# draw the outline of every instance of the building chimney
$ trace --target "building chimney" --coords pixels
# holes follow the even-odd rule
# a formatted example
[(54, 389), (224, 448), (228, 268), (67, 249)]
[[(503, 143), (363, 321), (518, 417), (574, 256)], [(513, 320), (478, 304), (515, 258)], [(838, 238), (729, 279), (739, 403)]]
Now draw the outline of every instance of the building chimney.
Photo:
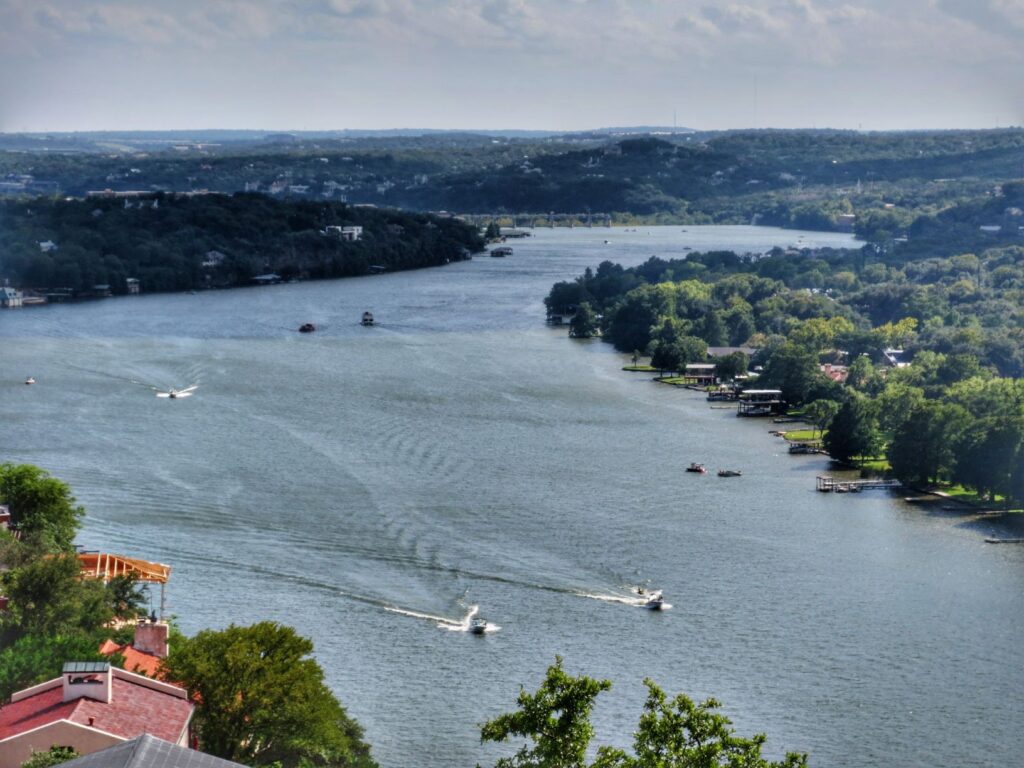
[(136, 625), (133, 647), (137, 650), (151, 654), (159, 658), (166, 658), (168, 651), (168, 625), (163, 622), (141, 622)]
[(62, 672), (63, 682), (63, 694), (62, 701), (66, 702), (81, 698), (87, 698), (110, 703), (112, 695), (112, 674), (110, 664), (105, 662), (66, 662), (63, 666)]

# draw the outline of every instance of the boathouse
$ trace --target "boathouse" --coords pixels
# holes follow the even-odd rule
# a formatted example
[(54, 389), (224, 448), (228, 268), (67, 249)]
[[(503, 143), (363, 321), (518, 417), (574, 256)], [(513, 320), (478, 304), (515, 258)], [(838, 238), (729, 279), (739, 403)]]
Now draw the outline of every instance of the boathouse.
[(738, 397), (738, 416), (769, 416), (778, 414), (783, 412), (785, 408), (781, 390), (773, 389), (749, 389), (741, 392)]

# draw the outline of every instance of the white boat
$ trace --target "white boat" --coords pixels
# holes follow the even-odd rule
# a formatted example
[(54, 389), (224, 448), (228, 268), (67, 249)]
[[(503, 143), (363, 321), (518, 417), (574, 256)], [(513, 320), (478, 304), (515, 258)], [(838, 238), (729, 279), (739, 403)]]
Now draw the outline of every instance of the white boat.
[(31, 385), (36, 383), (35, 379), (31, 376), (26, 378), (25, 383), (27, 385)]
[(644, 603), (644, 607), (649, 610), (662, 610), (664, 603), (663, 595), (661, 591), (657, 591), (649, 593), (647, 601)]
[(483, 617), (473, 617), (470, 621), (468, 631), (473, 634), (480, 635), (484, 634), (487, 630), (488, 626), (488, 622)]

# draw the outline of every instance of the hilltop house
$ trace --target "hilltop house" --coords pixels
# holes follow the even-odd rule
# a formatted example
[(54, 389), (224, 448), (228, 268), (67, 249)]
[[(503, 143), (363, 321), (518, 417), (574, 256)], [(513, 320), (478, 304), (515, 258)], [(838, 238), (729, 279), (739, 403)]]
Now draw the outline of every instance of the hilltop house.
[(194, 707), (183, 688), (113, 667), (107, 662), (69, 662), (64, 665), (61, 676), (13, 694), (9, 703), (0, 708), (0, 768), (17, 768), (36, 751), (45, 751), (56, 745), (71, 747), (81, 754), (89, 754), (147, 733), (180, 746), (188, 746)]

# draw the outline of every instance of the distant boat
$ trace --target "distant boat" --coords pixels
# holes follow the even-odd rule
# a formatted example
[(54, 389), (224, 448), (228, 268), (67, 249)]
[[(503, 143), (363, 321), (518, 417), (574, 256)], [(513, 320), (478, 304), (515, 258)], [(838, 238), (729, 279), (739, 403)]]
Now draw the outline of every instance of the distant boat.
[(494, 248), (488, 253), (492, 257), (504, 257), (513, 255), (513, 248), (506, 246), (501, 246), (503, 247)]
[(362, 315), (361, 320), (361, 325), (366, 326), (373, 326), (375, 322), (373, 314), (369, 311), (365, 311)]
[(685, 471), (695, 473), (702, 473), (702, 474), (707, 472), (705, 465), (698, 463), (694, 462), (687, 467)]
[(159, 398), (178, 399), (190, 397), (198, 387), (198, 385), (193, 385), (183, 389), (170, 389), (166, 392), (159, 391), (155, 394)]
[(482, 635), (488, 630), (488, 622), (483, 617), (473, 617), (470, 621), (468, 629), (471, 634)]
[(30, 376), (25, 379), (25, 384), (28, 385), (32, 385), (36, 383), (35, 379)]
[(305, 323), (299, 327), (298, 331), (301, 333), (311, 333), (316, 331), (316, 326), (312, 323)]
[(723, 470), (718, 470), (717, 475), (720, 477), (738, 477), (742, 475), (741, 471), (737, 470), (729, 470), (725, 469)]

